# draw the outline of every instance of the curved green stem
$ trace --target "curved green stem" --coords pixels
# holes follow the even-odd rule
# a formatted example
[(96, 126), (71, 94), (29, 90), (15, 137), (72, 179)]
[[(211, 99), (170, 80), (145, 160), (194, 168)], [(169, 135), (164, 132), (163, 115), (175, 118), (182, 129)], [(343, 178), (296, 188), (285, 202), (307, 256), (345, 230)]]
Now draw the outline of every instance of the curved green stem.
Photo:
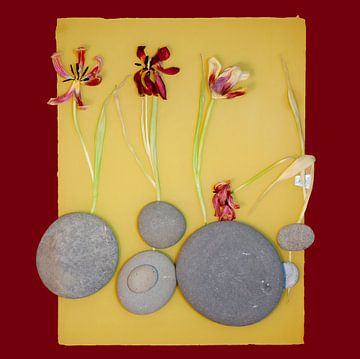
[(195, 183), (196, 190), (200, 204), (201, 210), (205, 225), (207, 222), (207, 217), (205, 203), (201, 187), (200, 177), (198, 172), (199, 150), (199, 146), (200, 136), (201, 132), (204, 113), (205, 97), (205, 76), (204, 71), (203, 60), (201, 56), (202, 72), (202, 78), (200, 88), (199, 105), (198, 114), (194, 139), (193, 150), (193, 172)]
[(286, 157), (273, 163), (244, 182), (239, 186), (233, 190), (233, 193), (235, 193), (251, 184), (275, 168), (279, 165), (286, 161), (290, 160), (294, 160), (294, 157), (290, 156)]
[(148, 126), (148, 96), (146, 95), (142, 97), (141, 120), (141, 126), (143, 145), (146, 153), (149, 159), (149, 161), (151, 161), (150, 154), (149, 133)]
[(288, 69), (287, 65), (283, 58), (281, 58), (282, 63), (286, 79), (287, 84), (287, 88), (288, 102), (294, 118), (300, 144), (300, 149), (301, 155), (305, 155), (305, 141), (304, 134), (301, 117), (299, 109), (292, 86)]
[(201, 164), (203, 155), (204, 141), (207, 130), (213, 107), (215, 101), (212, 97), (208, 105), (204, 121), (201, 132), (199, 143), (198, 160), (197, 167), (197, 171), (200, 176), (201, 168)]
[(196, 189), (198, 196), (200, 204), (201, 210), (203, 216), (204, 224), (208, 223), (207, 222), (207, 213), (205, 204), (205, 200), (203, 195), (200, 177), (196, 172), (195, 177), (195, 183)]
[(158, 167), (157, 142), (157, 122), (158, 104), (158, 100), (157, 96), (152, 96), (152, 110), (151, 114), (150, 133), (149, 139), (150, 141), (150, 146), (151, 162), (153, 169), (153, 176), (155, 181), (156, 187), (156, 197), (159, 202), (161, 198), (161, 191), (159, 173)]
[(92, 215), (94, 213), (96, 208), (98, 196), (100, 173), (102, 158), (104, 142), (106, 126), (106, 111), (107, 107), (112, 95), (112, 92), (105, 100), (102, 107), (97, 126), (95, 137), (95, 152), (94, 171), (93, 190), (92, 194), (93, 194), (92, 206), (91, 211)]
[[(204, 121), (201, 127), (198, 122), (195, 135), (194, 151), (193, 168), (195, 180), (195, 185), (199, 200), (202, 214), (204, 219), (204, 224), (208, 223), (207, 222), (207, 215), (206, 210), (205, 201), (201, 185), (201, 177), (200, 179), (201, 171), (201, 163), (203, 155), (204, 147), (204, 142), (211, 115), (212, 110), (214, 103), (214, 99), (211, 99), (208, 105), (206, 112)], [(202, 114), (201, 107), (200, 106), (199, 115), (199, 119)]]
[[(288, 69), (287, 65), (283, 58), (281, 58), (286, 79), (287, 84), (287, 88), (288, 102), (294, 118), (300, 145), (300, 150), (301, 156), (305, 155), (305, 141), (304, 132), (302, 124), (302, 121), (299, 109), (292, 86)], [(307, 196), (307, 192), (305, 186), (305, 171), (303, 170), (300, 175), (301, 175), (301, 179), (303, 184), (302, 188), (304, 201), (306, 200)]]
[(199, 120), (202, 116), (203, 113), (201, 101), (201, 95), (200, 98), (199, 116), (198, 121), (196, 129), (194, 145), (193, 162), (193, 169), (195, 180), (195, 184), (204, 220), (204, 224), (208, 223), (207, 222), (207, 215), (205, 203), (201, 183), (201, 164), (203, 155), (204, 141), (212, 111), (214, 100), (215, 99), (211, 99), (208, 105), (204, 120), (202, 126)]
[[(155, 182), (151, 176), (146, 169), (144, 164), (143, 162), (138, 155), (134, 148), (130, 142), (127, 131), (127, 127), (125, 121), (121, 107), (120, 100), (118, 92), (118, 89), (121, 87), (119, 86), (113, 91), (113, 95), (119, 119), (120, 119), (123, 137), (128, 148), (131, 153), (134, 157), (134, 158), (140, 169), (144, 175), (155, 189), (157, 187), (156, 186)], [(144, 107), (142, 106), (141, 126), (143, 127), (144, 113), (143, 114)], [(147, 119), (147, 115), (145, 115), (146, 117)]]
[(86, 145), (83, 138), (79, 125), (77, 115), (77, 109), (76, 100), (77, 99), (73, 98), (73, 108), (72, 106), (73, 112), (73, 118), (74, 126), (79, 138), (80, 142), (82, 146), (83, 150), (86, 160), (90, 173), (92, 182), (94, 181), (94, 174), (91, 162)]

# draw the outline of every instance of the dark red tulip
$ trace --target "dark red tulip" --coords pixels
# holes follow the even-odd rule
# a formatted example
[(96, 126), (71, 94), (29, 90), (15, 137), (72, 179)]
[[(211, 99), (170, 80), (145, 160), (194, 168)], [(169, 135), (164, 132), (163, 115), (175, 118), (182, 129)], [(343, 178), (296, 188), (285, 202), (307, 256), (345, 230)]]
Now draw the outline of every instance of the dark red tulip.
[(163, 47), (158, 49), (157, 53), (151, 58), (145, 54), (145, 46), (138, 46), (137, 51), (137, 56), (142, 63), (136, 63), (137, 66), (141, 66), (143, 68), (136, 72), (134, 76), (134, 80), (137, 86), (138, 92), (140, 96), (151, 95), (157, 96), (160, 95), (163, 99), (167, 99), (166, 89), (165, 85), (160, 75), (162, 73), (169, 75), (174, 75), (178, 73), (180, 69), (176, 67), (172, 67), (166, 68), (162, 67), (162, 62), (170, 58), (170, 53), (167, 47)]

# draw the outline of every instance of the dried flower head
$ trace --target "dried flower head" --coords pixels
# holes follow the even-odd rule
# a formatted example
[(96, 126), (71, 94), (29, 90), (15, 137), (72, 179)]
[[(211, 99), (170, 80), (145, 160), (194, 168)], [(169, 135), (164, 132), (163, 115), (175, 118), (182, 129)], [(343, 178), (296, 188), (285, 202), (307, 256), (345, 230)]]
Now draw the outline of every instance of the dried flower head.
[(230, 180), (225, 182), (220, 182), (214, 185), (213, 191), (214, 195), (212, 201), (215, 211), (215, 216), (218, 217), (219, 221), (233, 221), (236, 217), (235, 209), (239, 209), (240, 207), (236, 202), (235, 204), (232, 194), (230, 186)]
[(134, 76), (134, 80), (137, 86), (138, 92), (140, 96), (151, 95), (157, 96), (160, 95), (163, 99), (167, 98), (165, 85), (159, 73), (170, 75), (174, 75), (176, 74), (181, 70), (177, 67), (162, 68), (162, 62), (167, 60), (170, 56), (170, 52), (167, 47), (163, 47), (158, 49), (157, 53), (152, 57), (147, 56), (145, 52), (145, 46), (138, 46), (137, 51), (137, 56), (142, 63), (136, 63), (134, 64), (143, 68), (136, 72)]
[(238, 86), (240, 82), (249, 78), (249, 73), (241, 70), (238, 66), (233, 66), (221, 71), (221, 65), (219, 61), (214, 57), (210, 58), (208, 63), (209, 67), (208, 82), (211, 93), (213, 99), (225, 98), (226, 99), (231, 99), (245, 94), (245, 89)]
[(71, 63), (70, 68), (71, 74), (66, 71), (61, 61), (60, 54), (55, 52), (51, 57), (55, 71), (64, 79), (63, 82), (72, 82), (71, 86), (66, 93), (55, 98), (51, 98), (48, 102), (49, 105), (57, 105), (66, 102), (73, 96), (75, 96), (78, 109), (84, 109), (86, 108), (81, 97), (81, 85), (83, 84), (89, 86), (96, 86), (101, 83), (102, 79), (99, 75), (101, 71), (103, 62), (101, 57), (97, 56), (95, 58), (96, 63), (93, 68), (89, 71), (89, 66), (85, 66), (85, 48), (80, 47), (75, 50), (77, 57), (77, 61), (74, 66)]

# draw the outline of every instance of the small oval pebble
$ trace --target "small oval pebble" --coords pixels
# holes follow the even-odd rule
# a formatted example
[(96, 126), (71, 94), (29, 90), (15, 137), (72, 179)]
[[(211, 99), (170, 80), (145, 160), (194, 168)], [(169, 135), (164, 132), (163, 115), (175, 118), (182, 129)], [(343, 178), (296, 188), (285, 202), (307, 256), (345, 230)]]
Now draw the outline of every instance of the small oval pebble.
[(159, 249), (167, 248), (177, 243), (184, 235), (186, 228), (186, 222), (182, 213), (174, 206), (168, 203), (161, 201), (156, 201), (147, 205), (142, 209), (138, 218), (138, 227), (141, 236), (146, 243), (152, 247)]
[(110, 227), (103, 220), (96, 216), (81, 212), (64, 215), (51, 224), (44, 234), (37, 249), (36, 262), (38, 273), (45, 286), (56, 295), (67, 298), (80, 298), (88, 296), (96, 292), (106, 285), (112, 278), (117, 267), (119, 255), (118, 243)]
[(315, 238), (313, 230), (308, 226), (304, 224), (298, 223), (296, 224), (292, 224), (285, 226), (279, 231), (278, 235), (277, 240), (281, 248), (288, 251), (298, 251), (305, 250), (313, 244)]
[(290, 262), (285, 262), (283, 263), (284, 269), (285, 279), (285, 283), (284, 287), (286, 288), (290, 288), (294, 287), (297, 283), (299, 279), (299, 271), (297, 267), (294, 263)]
[(155, 267), (148, 265), (140, 265), (132, 270), (129, 275), (127, 281), (128, 286), (130, 290), (136, 293), (142, 293), (147, 291), (151, 289), (156, 283), (158, 279), (158, 273)]
[(151, 313), (156, 311), (163, 307), (170, 299), (175, 291), (176, 285), (175, 266), (168, 256), (160, 252), (151, 250), (139, 253), (131, 258), (122, 268), (117, 283), (117, 291), (120, 302), (127, 310), (133, 313), (142, 315)]

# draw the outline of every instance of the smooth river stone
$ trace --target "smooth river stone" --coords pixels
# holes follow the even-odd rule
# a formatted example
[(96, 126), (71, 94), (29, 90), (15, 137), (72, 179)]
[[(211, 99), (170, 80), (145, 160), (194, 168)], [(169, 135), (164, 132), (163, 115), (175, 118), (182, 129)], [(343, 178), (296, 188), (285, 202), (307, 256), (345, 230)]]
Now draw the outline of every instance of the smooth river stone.
[(181, 290), (185, 298), (193, 307), (197, 311), (209, 319), (222, 324), (232, 326), (243, 326), (252, 324), (261, 320), (271, 313), (278, 303), (282, 295), (284, 287), (284, 272), (282, 263), (276, 250), (269, 240), (264, 237), (261, 233), (244, 223), (227, 221), (208, 224), (194, 233), (185, 243), (179, 254), (176, 267), (177, 279)]
[(170, 299), (174, 293), (176, 286), (175, 266), (168, 256), (160, 252), (151, 250), (139, 253), (130, 259), (122, 268), (118, 278), (117, 287), (117, 291), (119, 299), (123, 306), (129, 311), (133, 313), (142, 315), (149, 314), (158, 310), (164, 306)]
[(80, 298), (88, 296), (100, 290), (111, 280), (117, 267), (119, 256), (119, 250), (118, 243), (109, 225), (96, 216), (85, 213), (71, 213), (61, 217), (51, 224), (44, 234), (37, 249), (36, 263), (38, 272), (43, 283), (50, 291), (59, 296), (67, 298)]
[(146, 265), (141, 265), (133, 269), (130, 273), (127, 279), (127, 283), (130, 290), (136, 293), (141, 293), (145, 292), (149, 290), (157, 283), (158, 279), (158, 273), (155, 267), (145, 264)]
[(297, 267), (294, 263), (290, 262), (285, 262), (283, 263), (285, 275), (285, 283), (284, 287), (288, 289), (294, 287), (297, 283), (299, 279), (299, 271)]
[(184, 235), (186, 228), (186, 222), (182, 213), (174, 206), (166, 202), (160, 201), (156, 201), (147, 205), (142, 209), (138, 218), (138, 226), (140, 234), (144, 241), (150, 246), (159, 249), (167, 248), (177, 243)]
[(285, 226), (279, 231), (278, 235), (277, 240), (281, 248), (288, 251), (298, 251), (305, 250), (313, 244), (315, 237), (313, 230), (308, 226), (304, 224), (298, 223), (296, 224), (292, 224)]

